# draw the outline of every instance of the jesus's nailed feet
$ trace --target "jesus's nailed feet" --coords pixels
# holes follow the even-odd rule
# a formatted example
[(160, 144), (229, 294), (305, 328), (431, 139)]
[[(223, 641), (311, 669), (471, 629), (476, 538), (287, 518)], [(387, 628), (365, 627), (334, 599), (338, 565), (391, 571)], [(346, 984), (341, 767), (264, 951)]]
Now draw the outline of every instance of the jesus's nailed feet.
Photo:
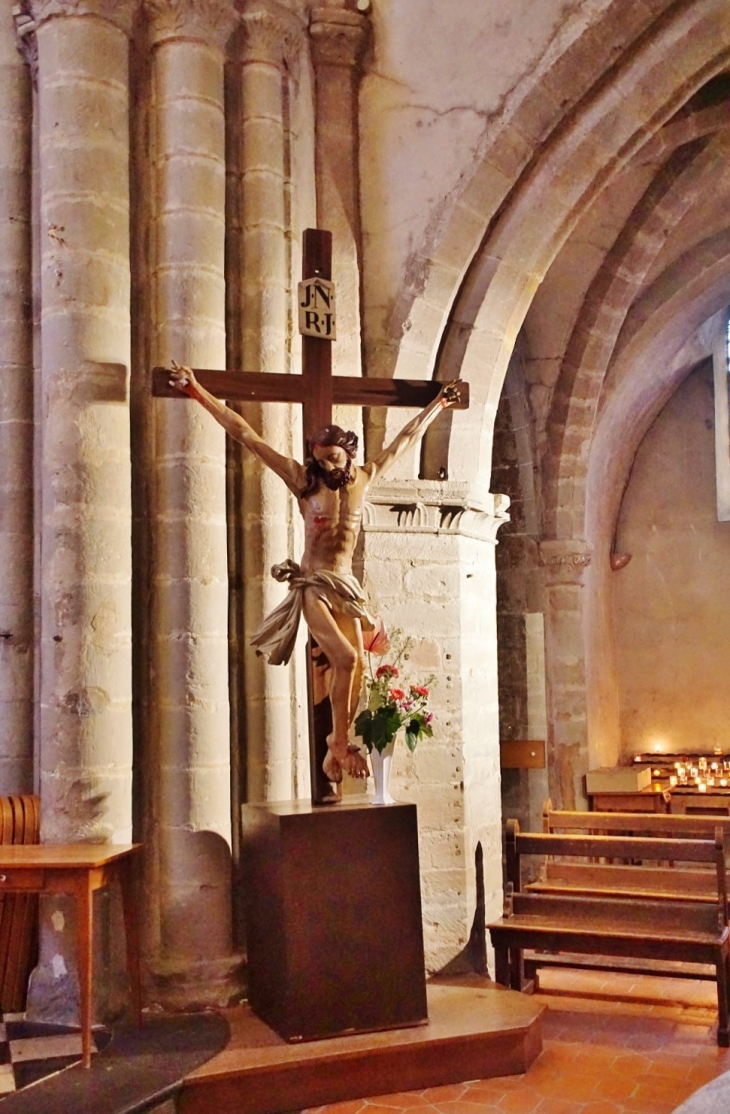
[(328, 752), (323, 764), (323, 770), (327, 778), (332, 782), (336, 784), (342, 780), (342, 770), (357, 779), (366, 779), (370, 773), (367, 760), (358, 747), (353, 744), (337, 744), (330, 735), (327, 740)]

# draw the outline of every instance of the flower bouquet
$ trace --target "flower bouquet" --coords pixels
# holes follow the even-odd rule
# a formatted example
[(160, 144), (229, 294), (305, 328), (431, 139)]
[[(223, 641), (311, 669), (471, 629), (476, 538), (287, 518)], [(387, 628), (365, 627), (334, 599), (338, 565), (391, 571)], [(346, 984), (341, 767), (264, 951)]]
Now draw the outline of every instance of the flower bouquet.
[(400, 675), (399, 664), (410, 643), (409, 639), (402, 646), (393, 663), (383, 663), (373, 672), (371, 657), (368, 653), (370, 676), (366, 679), (367, 697), (367, 706), (356, 718), (354, 726), (355, 734), (361, 737), (369, 754), (374, 750), (381, 754), (395, 739), (401, 728), (405, 728), (405, 743), (412, 753), (422, 736), (432, 737), (432, 714), (427, 709), (429, 690), (425, 685), (409, 684), (399, 685)]

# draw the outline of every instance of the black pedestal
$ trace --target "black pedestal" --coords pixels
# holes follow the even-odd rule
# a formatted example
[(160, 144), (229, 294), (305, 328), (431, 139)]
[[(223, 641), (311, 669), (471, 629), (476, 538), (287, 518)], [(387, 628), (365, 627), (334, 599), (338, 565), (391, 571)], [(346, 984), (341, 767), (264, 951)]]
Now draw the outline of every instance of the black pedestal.
[(427, 1016), (416, 815), (416, 805), (375, 806), (345, 803), (315, 808), (306, 801), (242, 806), (242, 864), (246, 921), (250, 1004), (256, 1013), (287, 1040), (303, 1040), (425, 1023)]

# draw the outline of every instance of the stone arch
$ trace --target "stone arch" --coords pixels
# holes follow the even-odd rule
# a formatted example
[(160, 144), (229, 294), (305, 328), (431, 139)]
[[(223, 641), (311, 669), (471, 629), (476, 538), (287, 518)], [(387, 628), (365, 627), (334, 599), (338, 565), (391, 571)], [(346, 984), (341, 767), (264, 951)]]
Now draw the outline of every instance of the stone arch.
[[(672, 7), (653, 25), (651, 36), (639, 37), (615, 65), (610, 78), (599, 80), (579, 104), (572, 106), (529, 165), (517, 160), (509, 183), (500, 168), (501, 189), (495, 190), (493, 161), (499, 148), (496, 142), (462, 196), (426, 268), (421, 268), (421, 291), (414, 299), (402, 326), (407, 334), (400, 346), (396, 374), (413, 374), (416, 357), (421, 373), (425, 357), (440, 380), (462, 376), (471, 382), (473, 404), (468, 415), (460, 417), (460, 444), (449, 444), (449, 470), (476, 482), (489, 475), (492, 421), (513, 344), (538, 284), (577, 220), (604, 187), (696, 90), (726, 65), (730, 54), (728, 35), (719, 34), (723, 4), (718, 0)], [(427, 442), (423, 452), (429, 473), (445, 463)], [(488, 229), (469, 262), (479, 229)], [(460, 257), (453, 256), (457, 242), (462, 244)], [(684, 47), (689, 40), (694, 46), (689, 54)], [(491, 174), (492, 188), (484, 187)]]
[[(396, 374), (405, 375), (409, 366), (421, 376), (424, 356), (433, 367), (442, 330), (455, 297), (484, 240), (485, 232), (500, 214), (524, 172), (534, 161), (533, 153), (544, 145), (568, 115), (576, 112), (586, 90), (616, 62), (617, 42), (635, 42), (671, 4), (663, 0), (644, 10), (630, 0), (603, 0), (593, 23), (586, 25), (586, 17), (581, 11), (570, 16), (545, 53), (541, 63), (508, 94), (497, 117), (489, 120), (481, 150), (476, 153), (477, 168), (468, 180), (465, 175), (460, 192), (447, 198), (432, 216), (425, 238), (409, 259), (401, 295), (390, 316), (389, 329), (393, 352), (391, 368), (397, 364)], [(368, 363), (373, 364), (372, 351)]]
[(663, 283), (664, 301), (632, 336), (631, 343), (624, 346), (611, 369), (612, 389), (600, 413), (592, 441), (585, 482), (585, 537), (593, 557), (586, 583), (583, 625), (585, 639), (588, 752), (594, 761), (611, 762), (617, 759), (619, 750), (615, 654), (611, 634), (610, 579), (613, 575), (609, 558), (621, 503), (633, 459), (645, 434), (675, 390), (700, 363), (710, 357), (711, 345), (703, 335), (702, 326), (730, 302), (730, 253), (726, 252), (723, 260), (712, 269), (699, 269), (693, 282)]
[[(582, 537), (584, 532), (584, 487), (590, 443), (605, 377), (636, 296), (664, 244), (668, 229), (674, 229), (707, 187), (708, 177), (729, 144), (727, 132), (717, 142), (707, 145), (703, 139), (679, 149), (664, 165), (634, 209), (590, 287), (568, 345), (552, 400), (548, 437), (551, 450), (546, 469), (545, 533), (549, 536)], [(559, 523), (558, 508), (562, 508), (563, 521)]]

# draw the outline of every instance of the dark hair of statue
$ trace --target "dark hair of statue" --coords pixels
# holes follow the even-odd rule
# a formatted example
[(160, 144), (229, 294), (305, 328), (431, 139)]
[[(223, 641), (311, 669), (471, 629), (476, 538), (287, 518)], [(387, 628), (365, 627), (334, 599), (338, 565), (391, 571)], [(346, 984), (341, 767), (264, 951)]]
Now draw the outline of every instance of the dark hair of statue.
[(345, 477), (343, 485), (352, 481), (350, 475), (352, 461), (356, 454), (358, 446), (358, 436), (352, 431), (346, 431), (336, 425), (328, 425), (317, 430), (307, 440), (307, 456), (305, 462), (306, 479), (305, 485), (300, 494), (300, 498), (305, 498), (317, 489), (326, 478), (324, 471), (313, 455), (314, 446), (343, 448), (349, 460), (343, 470)]

